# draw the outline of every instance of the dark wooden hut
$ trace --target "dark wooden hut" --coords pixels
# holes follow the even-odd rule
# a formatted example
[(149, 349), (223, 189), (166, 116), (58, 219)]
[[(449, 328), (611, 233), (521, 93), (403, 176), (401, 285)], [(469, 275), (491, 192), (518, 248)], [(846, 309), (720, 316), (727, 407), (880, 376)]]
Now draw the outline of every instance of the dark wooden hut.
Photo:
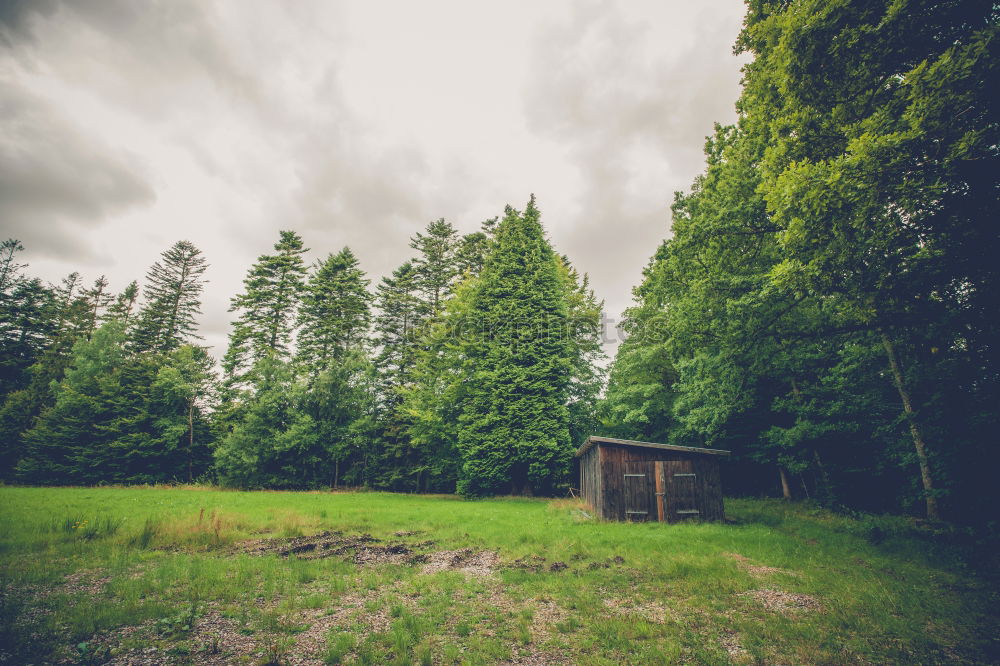
[(576, 453), (580, 466), (580, 485), (583, 499), (589, 503), (600, 517), (609, 520), (658, 521), (672, 523), (690, 519), (721, 521), (724, 515), (719, 463), (730, 451), (690, 447), (590, 436)]

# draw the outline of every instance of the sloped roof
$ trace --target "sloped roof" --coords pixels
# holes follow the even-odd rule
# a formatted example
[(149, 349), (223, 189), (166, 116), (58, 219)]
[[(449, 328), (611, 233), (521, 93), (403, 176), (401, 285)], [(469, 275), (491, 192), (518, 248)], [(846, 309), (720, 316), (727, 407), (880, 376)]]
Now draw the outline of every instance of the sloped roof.
[(680, 446), (667, 444), (610, 438), (597, 436), (590, 436), (578, 450), (575, 455), (577, 457), (581, 456), (589, 450), (596, 444), (604, 443), (645, 448), (676, 451), (695, 454), (729, 456), (731, 452), (727, 450), (692, 447)]

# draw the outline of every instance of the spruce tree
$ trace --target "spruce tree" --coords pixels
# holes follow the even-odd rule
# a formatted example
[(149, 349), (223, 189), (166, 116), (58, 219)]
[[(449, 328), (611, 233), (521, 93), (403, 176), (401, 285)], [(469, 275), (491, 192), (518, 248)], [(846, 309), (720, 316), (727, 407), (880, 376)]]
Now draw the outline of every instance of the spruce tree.
[(458, 274), (458, 267), (456, 261), (456, 251), (458, 247), (458, 234), (452, 225), (442, 218), (429, 224), (426, 229), (426, 233), (417, 232), (411, 240), (410, 246), (418, 252), (413, 261), (418, 287), (422, 293), (425, 306), (425, 316), (433, 317), (440, 311), (444, 300), (449, 294)]
[(197, 326), (195, 316), (200, 313), (201, 295), (205, 281), (202, 277), (208, 265), (200, 250), (188, 241), (179, 241), (162, 253), (160, 261), (155, 262), (146, 275), (146, 286), (144, 290), (145, 304), (139, 313), (132, 341), (138, 351), (168, 352), (191, 340), (201, 338), (196, 333)]
[(330, 254), (325, 261), (317, 263), (305, 289), (298, 315), (299, 326), (297, 359), (312, 377), (344, 358), (348, 351), (364, 345), (371, 320), (370, 307), (371, 297), (367, 290), (368, 282), (351, 249), (346, 247), (337, 254)]
[(222, 361), (227, 383), (231, 386), (239, 384), (248, 370), (258, 361), (271, 354), (280, 359), (288, 359), (294, 331), (295, 315), (305, 289), (305, 276), (308, 272), (301, 256), (307, 251), (300, 237), (293, 231), (281, 231), (279, 240), (274, 246), (275, 254), (260, 256), (244, 280), (244, 292), (232, 298), (230, 312), (239, 313), (229, 337), (229, 347)]
[(408, 261), (393, 272), (390, 277), (384, 277), (376, 290), (376, 305), (378, 312), (375, 318), (376, 345), (380, 348), (375, 362), (379, 370), (383, 387), (381, 392), (384, 405), (387, 409), (395, 408), (399, 401), (399, 390), (406, 385), (415, 360), (416, 344), (421, 316), (421, 305), (417, 285), (417, 275), (412, 263)]
[(558, 261), (543, 232), (533, 195), (522, 215), (509, 206), (497, 232), (496, 243), (471, 299), (470, 314), (478, 331), (467, 348), (468, 388), (460, 421), (458, 444), (463, 462), (459, 490), (465, 495), (478, 496), (504, 492), (548, 494), (566, 478), (572, 456), (566, 403), (572, 369), (564, 282), (560, 275)]

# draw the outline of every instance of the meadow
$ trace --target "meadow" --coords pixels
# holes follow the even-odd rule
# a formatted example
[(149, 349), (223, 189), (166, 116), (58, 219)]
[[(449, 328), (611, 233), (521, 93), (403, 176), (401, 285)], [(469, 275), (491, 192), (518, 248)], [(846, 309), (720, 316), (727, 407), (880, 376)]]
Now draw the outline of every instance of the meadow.
[(374, 493), (240, 492), (201, 488), (34, 488), (0, 487), (0, 663), (394, 664), (687, 663), (728, 664), (995, 663), (1000, 655), (997, 589), (977, 551), (953, 534), (934, 533), (902, 517), (845, 517), (809, 505), (767, 500), (728, 499), (726, 524), (618, 524), (595, 521), (577, 501), (510, 498), (471, 502), (454, 497)]

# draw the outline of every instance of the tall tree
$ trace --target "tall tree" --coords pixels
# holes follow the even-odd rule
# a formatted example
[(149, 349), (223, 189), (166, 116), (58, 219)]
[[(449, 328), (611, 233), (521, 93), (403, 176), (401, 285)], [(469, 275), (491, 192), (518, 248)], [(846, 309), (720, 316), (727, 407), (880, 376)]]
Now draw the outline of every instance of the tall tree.
[(393, 410), (400, 400), (399, 390), (406, 386), (415, 361), (421, 319), (421, 303), (417, 286), (417, 275), (412, 263), (407, 261), (393, 272), (390, 277), (384, 277), (376, 289), (375, 343), (380, 350), (375, 360), (382, 379), (382, 399), (386, 410)]
[(244, 292), (232, 298), (230, 312), (239, 313), (229, 338), (229, 347), (222, 362), (228, 385), (239, 384), (248, 370), (258, 361), (271, 354), (281, 358), (288, 358), (294, 333), (295, 315), (305, 290), (305, 278), (307, 271), (302, 256), (306, 251), (301, 238), (293, 231), (280, 231), (280, 239), (274, 246), (275, 254), (261, 255), (249, 271), (244, 281)]
[[(742, 103), (747, 113), (766, 118), (774, 133), (761, 165), (762, 189), (775, 222), (785, 230), (780, 238), (785, 259), (775, 272), (785, 284), (826, 294), (879, 337), (915, 451), (928, 517), (938, 518), (942, 460), (935, 462), (937, 444), (920, 412), (914, 375), (905, 372), (903, 354), (923, 342), (929, 325), (938, 330), (938, 347), (956, 353), (974, 355), (996, 374), (998, 341), (995, 311), (998, 303), (996, 262), (982, 260), (1000, 249), (1000, 241), (989, 223), (1000, 200), (995, 173), (1000, 165), (1000, 117), (990, 91), (1000, 86), (1000, 23), (993, 1), (939, 2), (915, 0), (884, 5), (861, 2), (781, 4), (754, 2), (738, 45), (756, 56), (746, 75)], [(972, 396), (995, 399), (996, 381), (967, 386)]]
[(470, 314), (478, 333), (467, 348), (470, 376), (457, 441), (463, 462), (459, 491), (475, 496), (507, 491), (519, 493), (551, 493), (564, 480), (572, 456), (566, 402), (572, 368), (567, 330), (567, 310), (564, 285), (557, 259), (542, 230), (539, 213), (533, 196), (522, 215), (509, 206), (497, 232), (496, 245), (488, 259), (471, 300)]
[(340, 362), (350, 350), (364, 346), (371, 321), (370, 307), (371, 297), (367, 290), (368, 281), (351, 249), (346, 247), (337, 254), (330, 254), (326, 260), (317, 263), (305, 288), (298, 314), (298, 344), (297, 359), (313, 377), (329, 368), (333, 363)]
[(179, 241), (162, 253), (160, 261), (155, 262), (146, 275), (146, 285), (144, 291), (145, 303), (138, 316), (133, 336), (135, 347), (141, 351), (168, 352), (194, 339), (199, 339), (195, 315), (200, 314), (201, 296), (204, 285), (203, 275), (208, 265), (200, 250), (188, 241)]
[(417, 256), (412, 260), (417, 280), (418, 289), (422, 292), (426, 309), (425, 316), (432, 317), (439, 312), (458, 275), (458, 267), (456, 263), (456, 251), (458, 247), (458, 233), (453, 226), (442, 218), (429, 224), (423, 233), (417, 232), (411, 240), (410, 247), (417, 251)]
[(49, 344), (57, 326), (56, 304), (52, 290), (46, 287), (36, 278), (30, 278), (22, 273), (26, 265), (17, 263), (17, 254), (24, 249), (19, 241), (11, 239), (0, 243), (0, 400), (13, 391), (23, 388), (28, 382), (27, 369), (36, 362)]

